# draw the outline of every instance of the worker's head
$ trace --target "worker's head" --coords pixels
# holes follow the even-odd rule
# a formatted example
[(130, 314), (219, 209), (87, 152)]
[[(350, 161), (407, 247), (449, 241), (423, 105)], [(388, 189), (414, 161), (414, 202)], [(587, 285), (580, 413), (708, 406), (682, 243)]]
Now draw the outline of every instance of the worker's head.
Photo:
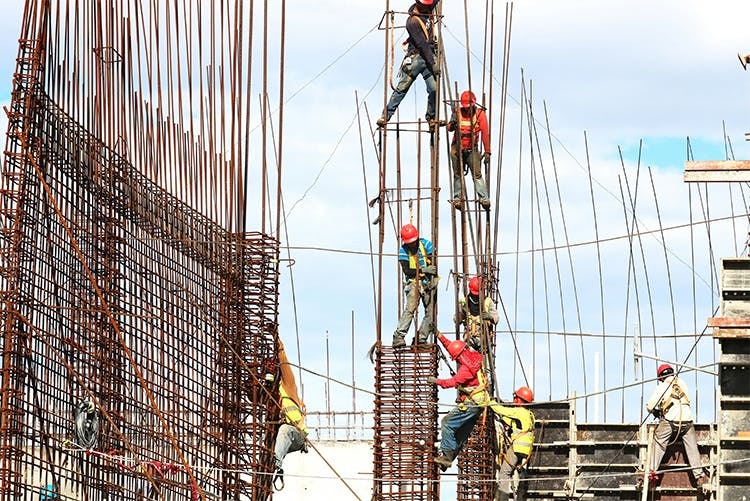
[(458, 340), (452, 340), (447, 346), (447, 350), (452, 360), (456, 360), (459, 356), (467, 347), (466, 341)]
[(479, 291), (481, 287), (482, 283), (481, 278), (478, 276), (474, 276), (469, 282), (469, 290), (470, 294), (477, 295), (479, 295)]
[(411, 224), (403, 225), (400, 231), (402, 243), (407, 245), (416, 242), (419, 238), (418, 230)]
[(463, 109), (468, 109), (473, 108), (476, 104), (476, 98), (474, 93), (468, 90), (462, 93), (460, 97), (460, 107)]
[(669, 376), (674, 374), (674, 369), (670, 364), (666, 364), (666, 363), (659, 366), (657, 370), (657, 376), (659, 381), (663, 381)]
[(522, 386), (517, 389), (513, 394), (513, 402), (517, 404), (532, 403), (534, 399), (534, 396), (532, 390), (526, 386)]

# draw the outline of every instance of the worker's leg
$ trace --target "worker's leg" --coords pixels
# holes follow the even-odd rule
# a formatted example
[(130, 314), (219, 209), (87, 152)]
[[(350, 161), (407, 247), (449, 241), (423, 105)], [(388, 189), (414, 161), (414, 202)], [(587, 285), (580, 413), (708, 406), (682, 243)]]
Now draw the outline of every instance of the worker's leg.
[(480, 153), (476, 150), (466, 150), (467, 161), (468, 161), (473, 173), (476, 196), (479, 201), (488, 200), (488, 193), (486, 185), (482, 175), (482, 170), (481, 165), (482, 165)]
[(670, 439), (672, 435), (672, 427), (669, 421), (665, 419), (661, 419), (654, 433), (654, 438), (653, 451), (651, 465), (651, 470), (656, 471), (658, 470)]
[(454, 433), (455, 441), (457, 448), (454, 450), (460, 452), (468, 439), (472, 430), (483, 410), (483, 407), (471, 405), (472, 406), (467, 406), (463, 416), (463, 421), (455, 428)]
[(437, 288), (436, 279), (431, 279), (427, 284), (422, 286), (422, 290), (421, 297), (424, 308), (424, 316), (418, 331), (418, 342), (422, 344), (429, 342), (430, 334), (435, 333), (434, 310)]
[(453, 193), (452, 195), (454, 200), (459, 200), (463, 198), (463, 192), (462, 188), (463, 178), (463, 168), (462, 163), (459, 159), (458, 153), (455, 146), (452, 146), (450, 156), (453, 175)]
[(414, 313), (416, 310), (419, 300), (419, 288), (418, 283), (414, 280), (405, 285), (404, 291), (406, 295), (405, 302), (405, 308), (399, 321), (393, 338), (394, 344), (398, 341), (403, 341), (412, 323)]
[(463, 438), (463, 442), (459, 442), (457, 435), (458, 432), (466, 423), (471, 422), (471, 427), (475, 423), (478, 416), (476, 412), (477, 407), (467, 407), (464, 411), (458, 407), (454, 407), (441, 421), (441, 441), (440, 448), (442, 452), (450, 451), (454, 451), (458, 452), (467, 438)]
[(507, 448), (503, 452), (502, 462), (500, 466), (498, 478), (498, 487), (501, 493), (509, 494), (512, 492), (511, 481), (514, 469), (518, 462), (518, 458), (513, 450), (512, 444), (504, 446)]
[[(400, 70), (401, 77), (395, 89), (392, 93), (386, 107), (386, 118), (389, 120), (395, 112), (417, 76), (421, 71), (421, 67), (417, 59), (422, 60), (421, 56), (415, 55), (405, 57), (402, 63)], [(421, 66), (425, 65), (422, 61)]]
[(277, 469), (281, 468), (283, 460), (288, 453), (300, 450), (304, 444), (304, 438), (297, 428), (286, 423), (281, 425), (278, 431), (275, 444), (274, 453), (274, 464)]
[(694, 427), (692, 422), (688, 423), (682, 423), (682, 426), (686, 428), (682, 438), (686, 454), (689, 464), (692, 469), (694, 478), (697, 478), (704, 474), (700, 455), (697, 444), (697, 439)]
[(436, 79), (432, 74), (431, 69), (427, 67), (423, 60), (422, 61), (424, 68), (421, 73), (424, 80), (428, 97), (425, 118), (427, 120), (433, 120), (435, 117), (436, 84)]

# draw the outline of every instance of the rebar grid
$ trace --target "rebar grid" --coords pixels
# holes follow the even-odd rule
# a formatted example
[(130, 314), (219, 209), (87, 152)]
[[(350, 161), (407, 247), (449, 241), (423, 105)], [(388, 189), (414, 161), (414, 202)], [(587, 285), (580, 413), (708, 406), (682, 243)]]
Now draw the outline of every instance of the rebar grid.
[(376, 365), (376, 391), (374, 429), (374, 500), (437, 500), (439, 496), (438, 482), (431, 481), (437, 478), (437, 465), (433, 462), (436, 452), (437, 431), (435, 425), (437, 418), (437, 386), (427, 383), (427, 378), (437, 374), (437, 345), (432, 344), (395, 350), (389, 346), (381, 346)]
[[(3, 300), (3, 377), (0, 437), (0, 499), (37, 499), (49, 488), (62, 499), (136, 499), (140, 496), (158, 499), (204, 499), (209, 495), (264, 499), (272, 492), (267, 475), (242, 475), (242, 471), (269, 473), (273, 432), (268, 417), (276, 411), (271, 394), (258, 383), (264, 361), (275, 356), (278, 264), (278, 242), (261, 234), (231, 234), (218, 227), (139, 174), (134, 167), (69, 118), (38, 89), (17, 83), (3, 176), (0, 251)], [(101, 424), (95, 446), (84, 448), (75, 436), (74, 409), (82, 401), (92, 401)]]
[(457, 500), (493, 500), (495, 496), (495, 461), (497, 457), (497, 449), (494, 445), (496, 442), (494, 421), (494, 414), (488, 407), (486, 412), (480, 417), (458, 458), (459, 480), (457, 487)]

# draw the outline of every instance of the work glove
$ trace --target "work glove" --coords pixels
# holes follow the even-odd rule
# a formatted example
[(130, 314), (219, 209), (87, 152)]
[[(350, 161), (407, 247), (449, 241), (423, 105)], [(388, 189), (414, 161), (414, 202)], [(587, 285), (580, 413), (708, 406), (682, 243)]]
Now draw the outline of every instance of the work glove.
[(437, 379), (435, 377), (431, 376), (427, 377), (427, 383), (430, 384), (436, 384)]
[(489, 165), (491, 153), (489, 152), (484, 152), (483, 156), (483, 160), (485, 164), (485, 165)]
[(660, 408), (656, 407), (650, 412), (657, 418), (661, 418), (662, 414), (662, 413)]
[(454, 323), (459, 323), (459, 324), (463, 323), (465, 319), (465, 315), (463, 311), (460, 310), (455, 314), (454, 319)]
[(436, 266), (432, 265), (430, 265), (422, 268), (423, 273), (427, 275), (436, 275), (437, 271)]
[(481, 315), (481, 319), (483, 320), (490, 321), (493, 319), (492, 315), (488, 312), (482, 312)]

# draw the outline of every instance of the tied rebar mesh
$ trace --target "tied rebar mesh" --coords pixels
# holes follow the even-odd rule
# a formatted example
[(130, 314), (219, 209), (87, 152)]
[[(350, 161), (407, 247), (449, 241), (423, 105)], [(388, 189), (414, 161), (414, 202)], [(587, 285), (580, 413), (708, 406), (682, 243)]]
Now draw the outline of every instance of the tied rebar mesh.
[[(42, 494), (66, 499), (136, 499), (141, 496), (169, 499), (205, 499), (210, 495), (265, 499), (271, 492), (269, 477), (274, 431), (269, 418), (277, 411), (272, 394), (259, 383), (265, 361), (276, 357), (278, 257), (278, 241), (260, 233), (229, 233), (147, 179), (124, 158), (63, 112), (36, 84), (35, 67), (41, 56), (35, 41), (21, 41), (9, 118), (8, 144), (1, 180), (0, 268), (2, 308), (2, 398), (0, 434), (0, 499), (38, 499)], [(74, 409), (87, 399), (94, 403), (100, 424), (95, 449), (86, 450), (76, 442)]]
[(437, 478), (437, 465), (433, 461), (436, 455), (437, 431), (435, 425), (437, 418), (437, 386), (427, 383), (427, 378), (437, 374), (437, 347), (433, 344), (394, 350), (390, 345), (379, 348), (376, 364), (376, 386), (374, 444), (374, 500), (406, 500), (433, 501), (439, 499), (439, 484), (433, 480)]

